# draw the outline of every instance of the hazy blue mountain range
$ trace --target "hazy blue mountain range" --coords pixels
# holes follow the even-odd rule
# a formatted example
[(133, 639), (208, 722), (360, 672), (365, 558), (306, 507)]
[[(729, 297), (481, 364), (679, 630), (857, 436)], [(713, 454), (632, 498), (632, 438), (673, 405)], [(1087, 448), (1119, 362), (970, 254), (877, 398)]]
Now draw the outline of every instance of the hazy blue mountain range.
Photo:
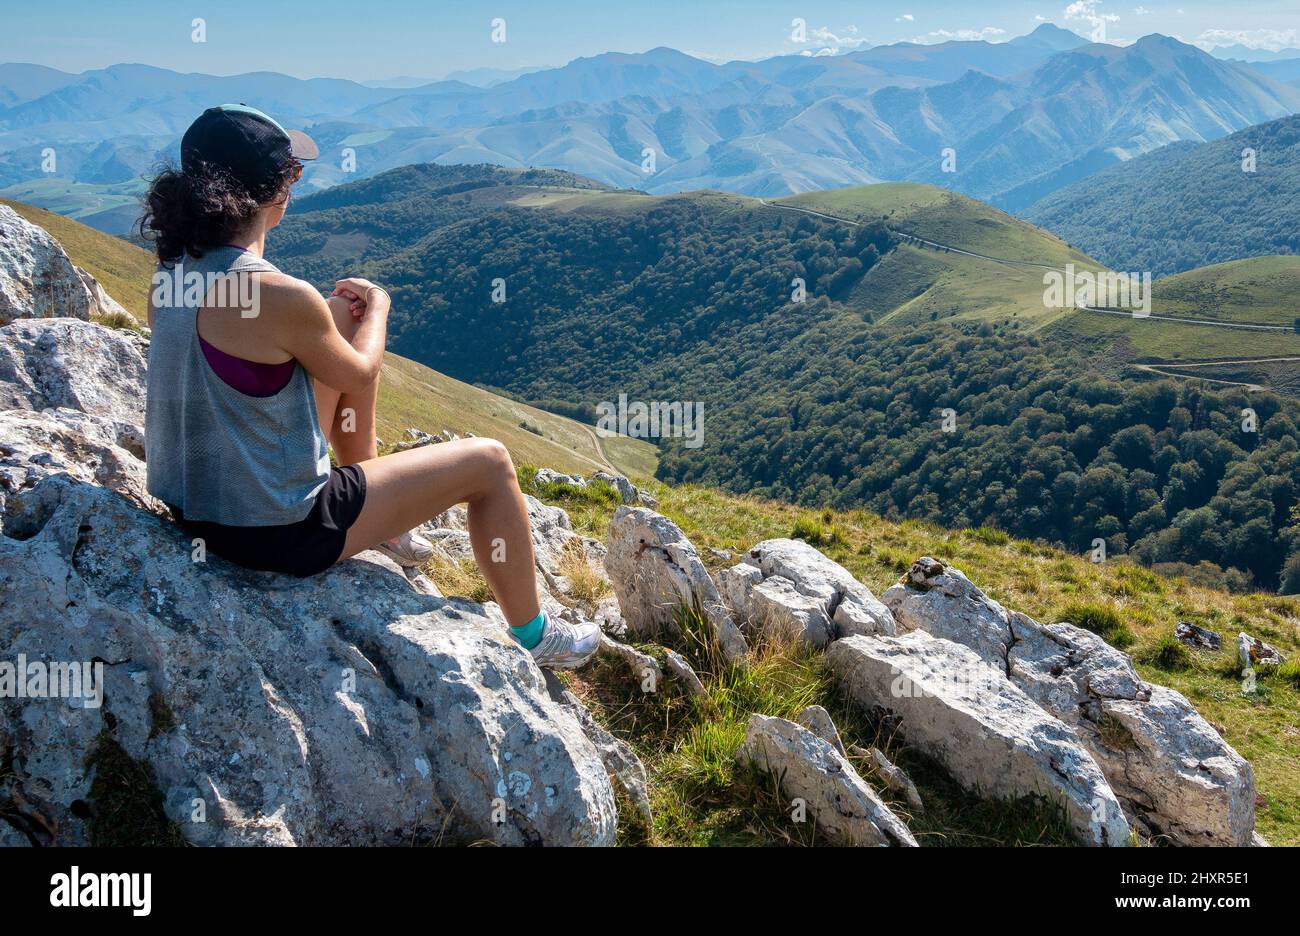
[(1239, 44), (1216, 47), (1210, 53), (1218, 58), (1253, 62), (1274, 62), (1279, 60), (1300, 58), (1300, 49), (1294, 48), (1286, 48), (1279, 50), (1255, 49)]
[[(339, 79), (302, 80), (268, 72), (225, 77), (178, 73), (142, 65), (120, 65), (74, 75), (30, 65), (0, 65), (0, 191), (113, 231), (126, 209), (121, 193), (175, 149), (180, 134), (199, 110), (218, 101), (245, 101), (315, 135), (324, 156), (305, 173), (305, 188), (312, 191), (416, 162), (562, 168), (612, 185), (662, 193), (709, 188), (765, 196), (886, 180), (932, 182), (1015, 210), (1097, 170), (1175, 141), (1205, 141), (1300, 110), (1300, 90), (1242, 62), (1224, 61), (1167, 37), (1151, 35), (1126, 48), (1090, 43), (1071, 32), (1046, 24), (1007, 43), (955, 41), (929, 45), (902, 43), (833, 56), (780, 56), (757, 62), (710, 63), (665, 47), (638, 54), (606, 53), (496, 82), (484, 73), (412, 87), (376, 87)], [(49, 147), (58, 153), (57, 173), (43, 173), (42, 156)], [(956, 152), (956, 172), (945, 172), (941, 160), (946, 147)]]
[[(1112, 268), (1166, 275), (1208, 264), (1259, 256), (1300, 255), (1300, 115), (1249, 128), (1208, 144), (1178, 143), (1114, 166), (1055, 192), (1023, 210), (1021, 216), (1049, 230)], [(1254, 172), (1243, 171), (1243, 150), (1254, 150)]]

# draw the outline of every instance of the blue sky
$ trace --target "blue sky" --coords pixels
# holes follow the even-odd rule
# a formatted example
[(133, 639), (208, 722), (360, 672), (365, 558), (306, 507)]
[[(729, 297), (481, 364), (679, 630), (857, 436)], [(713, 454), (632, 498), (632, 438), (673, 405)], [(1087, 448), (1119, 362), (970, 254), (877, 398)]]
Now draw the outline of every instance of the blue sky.
[[(434, 0), (312, 0), (296, 3), (243, 0), (84, 0), (50, 0), (39, 3), (4, 0), (0, 61), (29, 61), (77, 72), (121, 62), (140, 62), (179, 70), (224, 74), (270, 69), (302, 77), (330, 76), (365, 80), (404, 75), (436, 78), (459, 69), (563, 64), (577, 57), (608, 51), (641, 51), (664, 44), (710, 60), (751, 59), (792, 52), (840, 51), (902, 40), (932, 42), (950, 38), (1009, 39), (1047, 20), (1088, 35), (1099, 20), (1105, 21), (1107, 41), (1126, 42), (1156, 31), (1208, 46), (1242, 42), (1256, 48), (1300, 47), (1300, 4), (1295, 0), (1138, 2), (1111, 0), (959, 0), (900, 0), (890, 3), (793, 0), (496, 0), (488, 2), (438, 2)], [(790, 41), (792, 19), (805, 21), (809, 41), (801, 46)], [(197, 16), (206, 20), (207, 42), (191, 42), (191, 21)], [(491, 20), (498, 16), (506, 21), (506, 43), (491, 42)]]

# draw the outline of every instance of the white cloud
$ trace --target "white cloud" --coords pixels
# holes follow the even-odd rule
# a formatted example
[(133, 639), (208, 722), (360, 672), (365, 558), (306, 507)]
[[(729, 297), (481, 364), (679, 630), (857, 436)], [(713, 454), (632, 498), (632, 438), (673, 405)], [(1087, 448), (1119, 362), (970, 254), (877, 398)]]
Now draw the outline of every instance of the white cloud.
[(868, 44), (867, 38), (860, 35), (856, 26), (851, 25), (838, 35), (826, 26), (807, 30), (806, 44), (816, 48), (804, 49), (799, 53), (806, 56), (816, 56), (833, 55)]
[(1143, 16), (1150, 15), (1152, 11), (1143, 6), (1137, 6), (1133, 11), (1134, 15), (1139, 16)]
[(942, 29), (933, 31), (922, 36), (915, 37), (913, 41), (920, 44), (930, 44), (953, 40), (966, 41), (988, 40), (996, 36), (1005, 34), (1005, 30), (990, 25), (978, 30), (970, 29), (961, 29), (953, 31)]
[(909, 13), (905, 13), (900, 16), (895, 18), (895, 22), (910, 22), (914, 21), (914, 15)]
[(1101, 0), (1075, 0), (1064, 11), (1065, 19), (1072, 19), (1085, 20), (1095, 23), (1099, 21), (1118, 22), (1120, 17), (1114, 14), (1103, 14), (1097, 9), (1101, 4)]
[(1280, 30), (1270, 29), (1237, 30), (1217, 29), (1207, 29), (1196, 38), (1195, 44), (1205, 49), (1238, 44), (1248, 48), (1275, 51), (1300, 46), (1300, 32), (1295, 29)]

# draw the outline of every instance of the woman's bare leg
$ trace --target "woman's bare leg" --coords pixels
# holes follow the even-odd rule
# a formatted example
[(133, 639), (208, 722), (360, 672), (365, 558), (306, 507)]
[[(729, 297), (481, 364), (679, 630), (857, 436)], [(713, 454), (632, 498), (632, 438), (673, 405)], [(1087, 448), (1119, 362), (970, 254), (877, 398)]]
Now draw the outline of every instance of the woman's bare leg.
[(457, 503), (468, 503), (468, 527), (475, 558), (509, 624), (519, 627), (539, 614), (532, 543), (527, 510), (510, 455), (502, 444), (492, 439), (475, 438), (430, 445), (360, 462), (366, 478), (366, 499), (361, 514), (348, 532), (342, 559), (408, 531)]
[[(374, 382), (362, 392), (342, 394), (317, 380), (314, 384), (319, 419), (322, 431), (332, 446), (339, 464), (353, 464), (376, 458), (378, 454), (376, 440), (376, 410), (379, 381), (377, 377)], [(327, 300), (334, 317), (336, 326), (345, 339), (351, 341), (357, 331), (358, 323), (350, 311), (350, 300), (341, 296), (334, 296)]]

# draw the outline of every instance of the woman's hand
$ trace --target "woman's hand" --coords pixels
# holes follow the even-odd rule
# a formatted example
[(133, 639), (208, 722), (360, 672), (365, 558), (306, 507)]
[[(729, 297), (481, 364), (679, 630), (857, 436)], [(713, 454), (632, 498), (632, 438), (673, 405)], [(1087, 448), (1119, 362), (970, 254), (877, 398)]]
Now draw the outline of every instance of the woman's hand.
[(346, 278), (337, 281), (332, 295), (345, 297), (350, 300), (350, 311), (355, 319), (360, 320), (378, 303), (382, 303), (386, 311), (389, 300), (387, 292), (372, 282), (359, 278)]

